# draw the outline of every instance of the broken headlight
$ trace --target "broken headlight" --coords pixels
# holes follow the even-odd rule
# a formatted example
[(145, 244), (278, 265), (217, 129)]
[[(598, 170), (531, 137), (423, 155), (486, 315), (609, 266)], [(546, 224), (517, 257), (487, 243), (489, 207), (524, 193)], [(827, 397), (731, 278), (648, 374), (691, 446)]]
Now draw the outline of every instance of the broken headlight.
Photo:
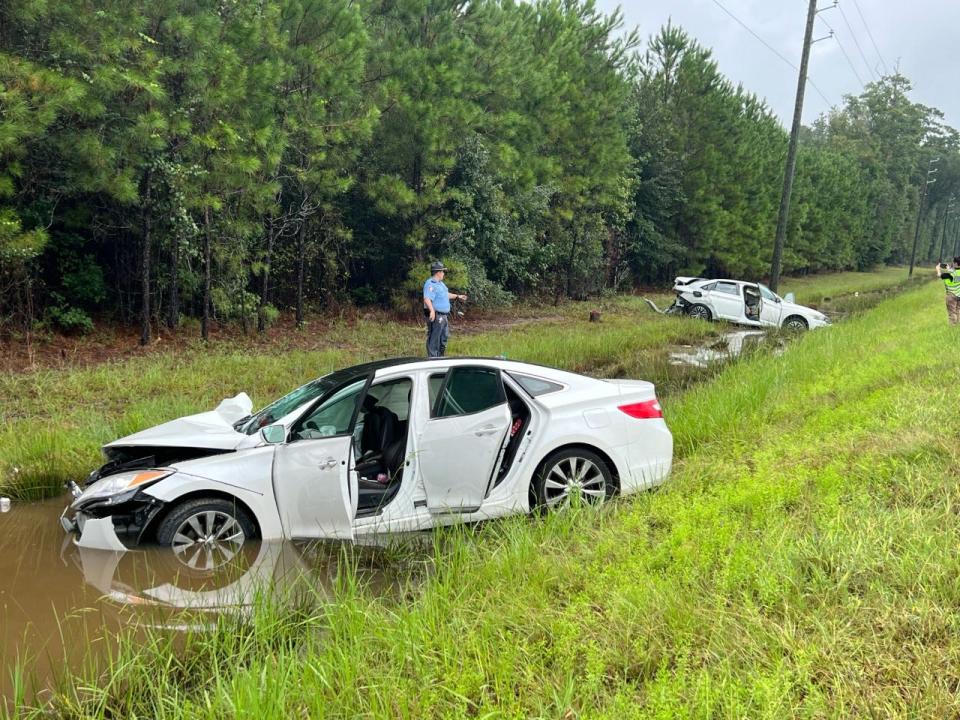
[(121, 473), (100, 479), (86, 488), (73, 504), (77, 508), (88, 504), (93, 501), (103, 501), (118, 503), (123, 502), (131, 497), (141, 489), (173, 474), (174, 470), (140, 470)]

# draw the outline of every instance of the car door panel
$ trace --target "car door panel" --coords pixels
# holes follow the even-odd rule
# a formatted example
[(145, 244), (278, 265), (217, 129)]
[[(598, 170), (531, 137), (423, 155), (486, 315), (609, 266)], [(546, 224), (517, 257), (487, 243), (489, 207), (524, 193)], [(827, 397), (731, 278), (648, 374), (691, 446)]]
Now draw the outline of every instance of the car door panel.
[(760, 316), (762, 325), (767, 326), (778, 327), (780, 324), (781, 306), (777, 303), (764, 299), (761, 302), (761, 309)]
[(352, 538), (357, 491), (355, 474), (350, 470), (351, 435), (340, 435), (334, 437), (297, 440), (277, 448), (273, 470), (273, 482), (278, 511), (286, 536), (290, 538)]
[(420, 445), (420, 467), (426, 493), (428, 509), (432, 512), (444, 512), (474, 510), (481, 505), (488, 491), (490, 479), (495, 469), (494, 465), (499, 458), (504, 439), (509, 429), (511, 418), (508, 407), (506, 403), (472, 415), (434, 418), (427, 423)]
[(499, 370), (484, 366), (459, 366), (449, 370), (430, 413), (431, 417), (422, 425), (419, 443), (419, 469), (428, 509), (435, 513), (472, 511), (480, 506), (488, 493), (490, 482), (502, 454), (502, 448), (512, 420)]
[[(737, 285), (733, 283), (717, 282), (717, 288), (709, 293), (709, 299), (716, 318), (729, 320), (738, 320), (742, 319), (743, 313), (743, 301)], [(729, 291), (725, 293), (720, 287), (727, 287)]]

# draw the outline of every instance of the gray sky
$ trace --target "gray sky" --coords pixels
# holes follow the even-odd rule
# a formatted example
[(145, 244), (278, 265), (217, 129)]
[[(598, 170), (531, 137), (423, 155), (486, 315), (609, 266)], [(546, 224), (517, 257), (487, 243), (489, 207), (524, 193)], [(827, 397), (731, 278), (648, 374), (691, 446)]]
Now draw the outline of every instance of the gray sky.
[[(834, 29), (837, 40), (824, 40), (813, 45), (808, 75), (829, 102), (808, 84), (805, 96), (803, 120), (807, 125), (832, 105), (840, 105), (844, 94), (859, 94), (862, 86), (844, 56), (844, 49), (864, 84), (882, 73), (882, 66), (857, 8), (861, 11), (888, 70), (892, 72), (896, 63), (913, 84), (912, 100), (943, 110), (946, 123), (960, 130), (960, 98), (956, 84), (960, 64), (953, 44), (960, 27), (960, 0), (840, 0), (840, 8), (821, 12), (815, 24), (814, 39), (828, 34), (827, 24)], [(644, 42), (671, 18), (703, 45), (712, 49), (721, 71), (734, 82), (764, 98), (788, 128), (792, 117), (798, 74), (720, 8), (713, 0), (597, 0), (598, 8), (608, 13), (621, 6), (626, 27), (638, 27)], [(722, 4), (781, 54), (798, 67), (808, 3), (804, 0), (719, 0)], [(820, 0), (820, 7), (829, 6), (832, 0)]]

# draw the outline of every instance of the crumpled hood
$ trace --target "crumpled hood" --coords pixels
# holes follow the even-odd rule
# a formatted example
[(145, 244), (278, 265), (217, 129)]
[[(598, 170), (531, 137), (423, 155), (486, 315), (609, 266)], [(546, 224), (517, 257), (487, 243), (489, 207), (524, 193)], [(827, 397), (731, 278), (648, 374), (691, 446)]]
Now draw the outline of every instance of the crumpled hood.
[(215, 410), (184, 417), (155, 426), (108, 443), (104, 448), (137, 446), (166, 447), (183, 447), (228, 450), (234, 449), (247, 436), (233, 429), (233, 423), (250, 414), (252, 407), (252, 401), (246, 393), (242, 392), (234, 397), (223, 400)]

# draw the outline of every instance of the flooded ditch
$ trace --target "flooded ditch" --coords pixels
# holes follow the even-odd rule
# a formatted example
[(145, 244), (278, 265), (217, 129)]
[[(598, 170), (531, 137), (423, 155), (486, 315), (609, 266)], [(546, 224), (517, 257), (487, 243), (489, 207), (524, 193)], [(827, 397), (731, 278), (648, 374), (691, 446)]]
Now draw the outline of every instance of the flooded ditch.
[(149, 628), (177, 632), (205, 630), (225, 613), (238, 614), (249, 612), (257, 595), (268, 587), (279, 600), (293, 602), (304, 593), (312, 600), (334, 595), (335, 584), (346, 563), (367, 588), (379, 595), (401, 597), (431, 566), (433, 544), (430, 534), (414, 534), (382, 544), (344, 546), (340, 543), (248, 542), (232, 560), (212, 570), (193, 570), (181, 564), (167, 548), (148, 547), (124, 553), (78, 548), (57, 521), (68, 500), (66, 496), (41, 502), (13, 503), (9, 511), (0, 513), (0, 650), (3, 660), (0, 676), (0, 709), (15, 702), (16, 684), (12, 674), (18, 661), (27, 667), (28, 676), (23, 679), (27, 702), (39, 702), (65, 667), (94, 664), (111, 653), (117, 632), (126, 628)]

